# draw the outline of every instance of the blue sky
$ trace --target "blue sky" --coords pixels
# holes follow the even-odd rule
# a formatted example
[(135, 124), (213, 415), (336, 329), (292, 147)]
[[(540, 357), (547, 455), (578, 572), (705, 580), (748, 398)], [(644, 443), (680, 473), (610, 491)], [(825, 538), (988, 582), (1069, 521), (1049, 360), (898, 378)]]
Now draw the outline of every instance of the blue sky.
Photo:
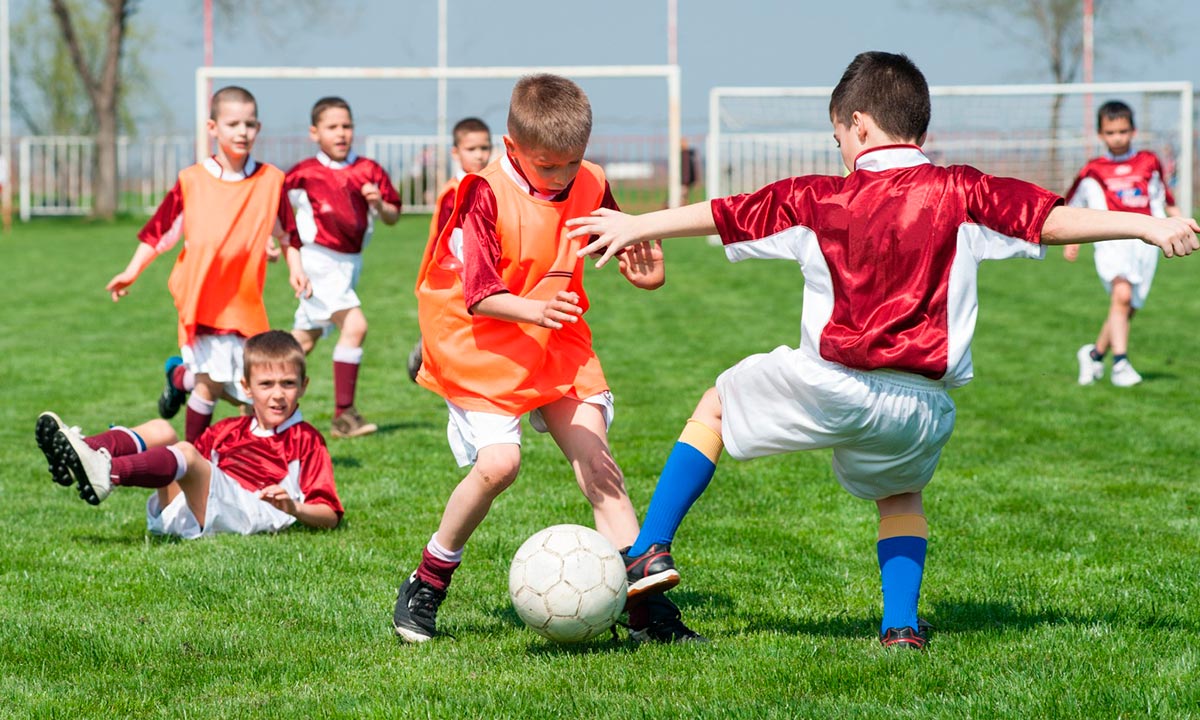
[[(920, 65), (932, 84), (980, 84), (1048, 81), (1044, 60), (1001, 30), (929, 8), (922, 0), (860, 0), (850, 3), (769, 0), (679, 0), (679, 58), (682, 68), (685, 133), (705, 130), (708, 88), (717, 85), (832, 85), (855, 53), (873, 48), (906, 53)], [(449, 64), (456, 65), (660, 64), (666, 61), (666, 0), (608, 0), (603, 3), (465, 0), (449, 0)], [(289, 15), (267, 21), (251, 12), (219, 24), (214, 53), (217, 65), (435, 65), (437, 0), (331, 0), (324, 5), (335, 10), (310, 23)], [(259, 98), (266, 131), (293, 134), (307, 128), (307, 110), (317, 96), (337, 92), (352, 102), (362, 132), (412, 132), (432, 122), (435, 96), (433, 82), (247, 82)], [(154, 70), (156, 90), (172, 109), (171, 119), (143, 118), (143, 131), (154, 134), (191, 127), (193, 70), (202, 60), (200, 0), (144, 0), (132, 21), (153, 34), (141, 55)], [(1155, 41), (1102, 54), (1095, 78), (1099, 81), (1189, 80), (1200, 86), (1200, 53), (1186, 31), (1200, 27), (1200, 4), (1191, 0), (1144, 0), (1122, 6), (1153, 12), (1158, 21), (1145, 21), (1142, 26), (1162, 28)], [(653, 132), (665, 115), (663, 81), (587, 81), (599, 127), (633, 133)], [(478, 83), (450, 83), (450, 117), (477, 114), (501, 126), (510, 80)], [(13, 0), (13, 16), (33, 0)]]

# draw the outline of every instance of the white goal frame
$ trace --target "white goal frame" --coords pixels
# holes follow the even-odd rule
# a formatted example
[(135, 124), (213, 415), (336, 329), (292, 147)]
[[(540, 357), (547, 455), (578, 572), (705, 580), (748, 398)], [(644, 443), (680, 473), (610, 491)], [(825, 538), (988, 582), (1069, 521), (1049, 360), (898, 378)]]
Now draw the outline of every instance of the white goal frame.
[[(1097, 95), (1118, 95), (1122, 93), (1177, 93), (1181, 96), (1179, 126), (1183, 139), (1179, 153), (1179, 169), (1175, 197), (1178, 207), (1184, 216), (1191, 217), (1193, 208), (1193, 185), (1195, 137), (1193, 84), (1189, 82), (1139, 82), (1135, 83), (1089, 83), (1067, 84), (932, 86), (929, 93), (934, 97), (967, 96), (1086, 94)], [(720, 100), (724, 97), (830, 97), (833, 87), (715, 87), (709, 91), (709, 128), (706, 152), (706, 192), (710, 198), (718, 192), (721, 166), (720, 149), (721, 145)]]
[[(669, 203), (673, 208), (679, 205), (682, 197), (681, 176), (681, 136), (680, 70), (678, 65), (619, 65), (615, 66), (574, 66), (418, 67), (284, 67), (280, 66), (234, 67), (201, 66), (197, 68), (195, 78), (195, 121), (196, 155), (198, 163), (210, 155), (210, 143), (206, 128), (209, 111), (210, 79), (394, 79), (514, 79), (535, 73), (551, 73), (573, 78), (663, 78), (667, 85), (667, 107), (668, 139), (667, 158)], [(440, 145), (446, 146), (450, 139), (444, 136)]]

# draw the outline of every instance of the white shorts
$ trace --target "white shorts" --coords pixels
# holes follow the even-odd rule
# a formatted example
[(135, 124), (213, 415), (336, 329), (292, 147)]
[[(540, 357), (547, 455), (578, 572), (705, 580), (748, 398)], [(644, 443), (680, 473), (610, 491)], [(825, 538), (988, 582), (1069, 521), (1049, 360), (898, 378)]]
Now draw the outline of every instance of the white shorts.
[(358, 307), (362, 304), (355, 291), (362, 267), (362, 253), (349, 254), (339, 252), (311, 243), (300, 250), (302, 266), (312, 285), (312, 297), (301, 298), (294, 319), (294, 328), (301, 330), (322, 330), (328, 335), (333, 325), (332, 315), (340, 311)]
[[(296, 518), (276, 508), (258, 497), (222, 472), (216, 465), (212, 465), (210, 483), (206, 509), (206, 524), (202, 527), (186, 503), (186, 498), (181, 491), (165, 508), (161, 507), (157, 491), (151, 494), (147, 502), (147, 528), (152, 534), (170, 535), (191, 539), (222, 533), (231, 533), (245, 535), (283, 530), (295, 522)], [(290, 479), (280, 482), (294, 498), (302, 498), (298, 484)]]
[(244, 376), (243, 353), (245, 338), (235, 334), (224, 335), (197, 335), (192, 344), (180, 348), (180, 353), (186, 367), (195, 375), (206, 374), (212, 380), (223, 384), (225, 392), (243, 404), (250, 404), (250, 400), (241, 383)]
[(1097, 272), (1107, 292), (1111, 294), (1113, 280), (1123, 278), (1131, 284), (1132, 294), (1131, 305), (1135, 310), (1142, 307), (1149, 293), (1156, 269), (1160, 250), (1139, 240), (1129, 240), (1105, 241), (1094, 243), (1094, 259)]
[[(495, 444), (521, 444), (521, 432), (520, 417), (486, 412), (466, 410), (446, 400), (449, 411), (447, 434), (449, 444), (456, 461), (460, 467), (472, 465), (476, 460), (480, 449)], [(582, 402), (598, 406), (603, 412), (606, 428), (610, 427), (615, 413), (612, 392), (606, 391), (587, 398)], [(538, 432), (545, 433), (548, 429), (539, 408), (529, 412), (530, 425)]]
[(833, 468), (840, 485), (857, 498), (875, 500), (898, 494), (919, 491), (928, 483), (954, 427), (955, 405), (941, 384), (918, 376), (892, 371), (861, 372), (811, 358), (808, 354), (790, 347), (780, 347), (769, 353), (751, 356), (720, 375), (716, 385), (722, 405), (722, 438), (730, 456), (740, 460), (800, 450), (833, 448)]

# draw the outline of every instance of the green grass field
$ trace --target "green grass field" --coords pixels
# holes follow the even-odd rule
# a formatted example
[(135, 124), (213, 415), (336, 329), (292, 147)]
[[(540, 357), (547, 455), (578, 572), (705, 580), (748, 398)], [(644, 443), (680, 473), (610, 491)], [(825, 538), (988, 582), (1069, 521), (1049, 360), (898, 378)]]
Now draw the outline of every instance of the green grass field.
[[(507, 599), (507, 568), (518, 545), (537, 529), (561, 522), (591, 523), (589, 510), (552, 441), (528, 432), (522, 474), (474, 537), (440, 620), (449, 637), (417, 647), (398, 644), (389, 625), (396, 584), (414, 565), (460, 475), (446, 446), (443, 401), (408, 381), (402, 363), (417, 333), (412, 283), (428, 220), (417, 216), (381, 232), (368, 251), (361, 291), (371, 328), (358, 405), (383, 430), (366, 439), (329, 442), (347, 515), (339, 530), (181, 542), (145, 534), (143, 490), (123, 490), (96, 508), (50, 482), (32, 435), (37, 412), (49, 408), (88, 431), (153, 417), (163, 358), (175, 351), (174, 313), (164, 284), (171, 260), (161, 258), (117, 306), (102, 291), (134, 250), (137, 225), (43, 221), (0, 238), (0, 306), (7, 308), (0, 353), (0, 717), (73, 718), (424, 717), (433, 718), (1070, 718), (1200, 718), (1200, 469), (1196, 420), (1200, 358), (1200, 259), (1162, 262), (1149, 305), (1134, 323), (1133, 359), (1147, 381), (1135, 389), (1075, 386), (1075, 349), (1093, 336), (1107, 302), (1085, 251), (1081, 263), (1009, 261), (983, 267), (975, 383), (955, 392), (959, 426), (925, 495), (931, 533), (921, 612), (937, 629), (926, 654), (882, 651), (875, 638), (880, 611), (874, 508), (839, 489), (824, 451), (741, 463), (724, 458), (712, 486), (684, 523), (674, 549), (685, 581), (672, 593), (691, 625), (714, 640), (705, 646), (641, 646), (605, 637), (579, 647), (549, 644), (521, 625)], [(701, 240), (668, 243), (668, 285), (654, 294), (633, 290), (610, 269), (590, 271), (591, 323), (618, 405), (612, 440), (636, 507), (644, 511), (663, 460), (695, 402), (720, 371), (747, 354), (798, 341), (802, 277), (789, 262), (731, 264)], [(306, 417), (325, 432), (331, 413), (330, 339), (313, 353)], [(268, 279), (269, 310), (275, 326), (289, 328), (293, 309), (282, 265)]]

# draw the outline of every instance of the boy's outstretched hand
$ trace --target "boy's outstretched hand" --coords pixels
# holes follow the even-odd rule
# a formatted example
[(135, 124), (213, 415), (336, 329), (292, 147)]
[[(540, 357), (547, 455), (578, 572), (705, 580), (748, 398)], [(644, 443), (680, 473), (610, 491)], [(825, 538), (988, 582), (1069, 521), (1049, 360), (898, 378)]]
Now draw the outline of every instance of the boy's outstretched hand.
[(128, 294), (128, 287), (132, 285), (139, 274), (131, 270), (127, 269), (113, 277), (106, 285), (106, 291), (110, 292), (111, 297), (113, 302), (117, 302), (122, 297)]
[(1176, 217), (1160, 218), (1155, 224), (1154, 229), (1143, 237), (1144, 242), (1157, 246), (1161, 249), (1165, 257), (1185, 256), (1200, 249), (1200, 241), (1196, 238), (1200, 230), (1200, 225), (1192, 218)]
[(620, 271), (635, 287), (652, 290), (662, 286), (665, 280), (665, 274), (663, 270), (663, 256), (661, 239), (653, 241), (645, 241), (633, 244), (617, 255)]
[(569, 219), (565, 221), (566, 226), (575, 228), (568, 233), (567, 238), (595, 235), (596, 239), (578, 251), (578, 256), (590, 255), (603, 250), (603, 254), (596, 263), (597, 268), (602, 267), (613, 257), (627, 247), (643, 240), (636, 232), (637, 217), (605, 208), (601, 208), (592, 212), (590, 216)]

